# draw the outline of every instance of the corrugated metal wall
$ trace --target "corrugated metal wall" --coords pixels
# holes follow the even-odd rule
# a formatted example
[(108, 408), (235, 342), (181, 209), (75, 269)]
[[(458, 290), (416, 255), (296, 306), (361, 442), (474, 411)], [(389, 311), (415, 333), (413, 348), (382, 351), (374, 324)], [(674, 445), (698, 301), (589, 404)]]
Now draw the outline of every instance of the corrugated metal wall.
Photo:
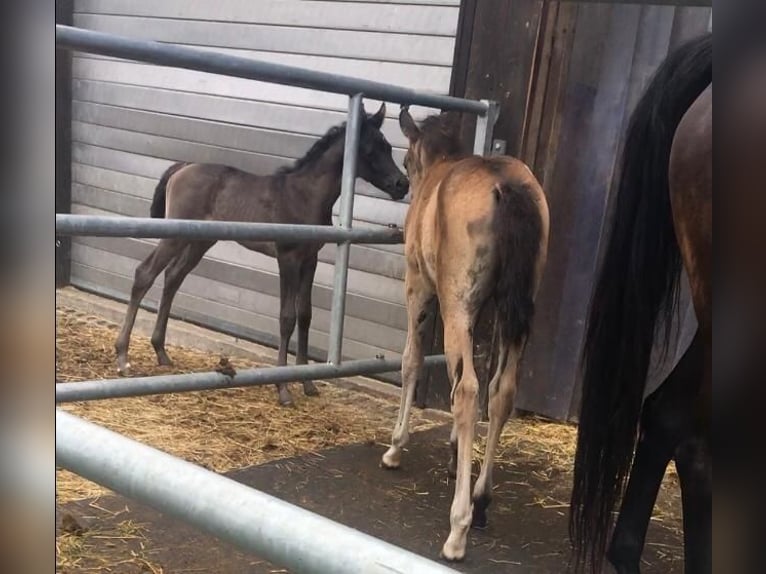
[[(344, 120), (348, 100), (342, 96), (75, 53), (73, 60), (72, 159), (72, 213), (146, 216), (157, 179), (171, 162), (182, 160), (225, 163), (256, 173), (269, 173), (301, 156), (328, 128)], [(217, 0), (190, 2), (183, 0), (75, 0), (74, 25), (128, 36), (169, 42), (445, 93), (449, 91), (459, 0), (409, 0), (405, 3), (376, 1)], [(175, 315), (274, 345), (278, 340), (278, 278), (276, 261), (231, 243), (218, 243), (185, 282), (173, 305)], [(350, 358), (372, 357), (379, 353), (398, 359), (406, 338), (401, 246), (352, 247), (344, 352)], [(152, 240), (75, 238), (72, 247), (72, 284), (126, 299), (136, 265), (152, 249)], [(327, 341), (334, 255), (333, 245), (322, 250), (314, 287), (314, 318), (310, 340), (313, 357), (324, 358)], [(355, 226), (402, 225), (407, 204), (390, 202), (378, 191), (360, 181), (355, 204)], [(395, 147), (395, 159), (401, 164), (405, 143), (397, 124), (398, 107), (391, 106), (383, 130)], [(161, 293), (161, 278), (146, 299), (153, 306)], [(367, 102), (371, 112), (378, 102)]]

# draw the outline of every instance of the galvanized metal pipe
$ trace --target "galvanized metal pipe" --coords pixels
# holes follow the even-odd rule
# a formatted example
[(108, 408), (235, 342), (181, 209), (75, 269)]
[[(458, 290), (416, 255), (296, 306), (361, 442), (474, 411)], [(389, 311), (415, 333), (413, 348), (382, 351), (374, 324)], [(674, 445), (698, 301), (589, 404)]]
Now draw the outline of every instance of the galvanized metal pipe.
[(180, 238), (206, 240), (238, 240), (289, 242), (342, 242), (388, 244), (402, 243), (403, 235), (401, 229), (347, 229), (330, 226), (191, 220), (66, 214), (56, 214), (56, 235), (156, 238)]
[[(255, 386), (279, 383), (299, 382), (305, 380), (317, 380), (376, 374), (398, 371), (401, 367), (401, 361), (390, 359), (364, 359), (345, 362), (341, 365), (321, 364), (296, 365), (243, 370), (232, 377), (218, 372), (209, 372), (178, 375), (166, 375), (86, 381), (56, 384), (55, 389), (56, 403), (61, 403), (198, 391)], [(429, 368), (443, 365), (446, 359), (442, 354), (425, 357), (424, 367)]]
[(211, 52), (187, 47), (136, 39), (63, 25), (56, 25), (56, 43), (58, 47), (151, 63), (273, 83), (348, 95), (363, 93), (369, 98), (409, 105), (419, 105), (444, 110), (460, 111), (483, 115), (487, 110), (487, 105), (481, 102), (431, 93), (419, 92), (408, 88), (345, 76)]
[(482, 100), (483, 103), (487, 105), (488, 110), (485, 115), (477, 117), (477, 122), (475, 132), (474, 150), (473, 151), (475, 155), (486, 156), (490, 154), (492, 143), (494, 128), (498, 118), (499, 112), (499, 107), (496, 101)]
[[(348, 119), (345, 138), (344, 157), (341, 186), (338, 227), (344, 230), (350, 231), (352, 226), (355, 183), (357, 174), (358, 147), (364, 111), (362, 94), (356, 94), (349, 99)], [(344, 326), (345, 306), (349, 262), (350, 242), (344, 242), (338, 244), (334, 269), (334, 282), (328, 350), (328, 362), (337, 365), (342, 361), (342, 342)]]
[(135, 441), (57, 409), (56, 414), (56, 465), (183, 521), (271, 562), (287, 568), (297, 574), (455, 574), (450, 568), (298, 507)]

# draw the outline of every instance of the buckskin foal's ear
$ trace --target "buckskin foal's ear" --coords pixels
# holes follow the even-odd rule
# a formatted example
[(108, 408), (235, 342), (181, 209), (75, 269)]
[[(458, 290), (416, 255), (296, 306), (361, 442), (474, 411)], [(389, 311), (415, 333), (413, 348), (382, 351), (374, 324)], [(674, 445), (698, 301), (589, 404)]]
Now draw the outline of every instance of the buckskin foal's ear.
[(368, 118), (371, 124), (379, 130), (382, 126), (382, 124), (385, 118), (386, 110), (385, 102), (383, 102), (380, 107), (378, 111), (373, 115)]
[(407, 107), (402, 106), (399, 117), (399, 121), (400, 127), (403, 133), (412, 144), (420, 138), (420, 131), (409, 112)]

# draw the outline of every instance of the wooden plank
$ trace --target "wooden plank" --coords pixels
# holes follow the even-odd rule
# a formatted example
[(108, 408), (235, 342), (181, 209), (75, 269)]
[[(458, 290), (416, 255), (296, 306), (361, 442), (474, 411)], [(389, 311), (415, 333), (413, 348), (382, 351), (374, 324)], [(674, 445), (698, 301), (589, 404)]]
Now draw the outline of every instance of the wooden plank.
[(712, 12), (712, 8), (692, 6), (694, 7), (680, 7), (676, 8), (670, 40), (670, 49), (672, 50), (689, 40), (708, 31)]
[(519, 155), (523, 132), (525, 110), (538, 31), (540, 24), (542, 4), (541, 0), (504, 0), (492, 3), (478, 3), (471, 53), (471, 65), (469, 69), (465, 97), (476, 99), (490, 99), (499, 102), (500, 114), (495, 129), (495, 137), (506, 141), (508, 155)]
[[(239, 310), (246, 314), (252, 313), (268, 319), (278, 320), (279, 298), (259, 293), (256, 284), (250, 289), (242, 289), (223, 282), (216, 278), (206, 277), (193, 272), (185, 280), (179, 292), (232, 308), (232, 312)], [(123, 293), (127, 297), (130, 292), (133, 272), (140, 261), (111, 250), (102, 250), (106, 242), (101, 238), (79, 238), (73, 243), (72, 260), (81, 264), (122, 276), (129, 280)], [(366, 344), (374, 347), (376, 351), (385, 353), (400, 352), (404, 345), (404, 339), (406, 335), (403, 331), (347, 315), (344, 325), (344, 339)], [(330, 311), (315, 306), (313, 316), (312, 327), (315, 332), (326, 336), (329, 331)], [(148, 252), (149, 245), (142, 245), (136, 240), (125, 240), (124, 246), (134, 246), (139, 251)], [(162, 281), (159, 277), (155, 287), (157, 294), (161, 293)], [(279, 333), (278, 325), (275, 334)]]
[(461, 2), (456, 34), (452, 71), (450, 82), (449, 94), (461, 98), (466, 93), (468, 73), (470, 66), (470, 58), (475, 22), (475, 17), (478, 0), (465, 0)]
[[(72, 180), (71, 167), (71, 121), (72, 99), (72, 75), (71, 52), (64, 50), (56, 50), (55, 57), (55, 207), (56, 213), (68, 213), (71, 208), (71, 184)], [(69, 237), (56, 237), (55, 264), (55, 287), (63, 287), (69, 283), (70, 275), (71, 241)], [(56, 3), (55, 10), (56, 24), (72, 25), (73, 0), (64, 0)]]
[(672, 32), (675, 8), (668, 6), (643, 6), (642, 10), (631, 75), (629, 81), (628, 93), (622, 141), (629, 117), (654, 72), (667, 55)]
[(358, 31), (338, 29), (323, 29), (269, 26), (226, 22), (161, 19), (127, 16), (115, 16), (76, 14), (74, 20), (76, 26), (135, 38), (197, 46), (236, 48), (289, 53), (322, 55), (367, 60), (412, 63), (442, 66), (451, 66), (454, 41), (452, 37)]
[(76, 13), (141, 16), (156, 18), (215, 21), (225, 19), (230, 22), (284, 26), (321, 28), (444, 36), (454, 37), (457, 10), (455, 6), (429, 6), (355, 3), (340, 4), (332, 1), (312, 1), (258, 0), (258, 10), (253, 10), (252, 0), (220, 0), (214, 3), (182, 0), (164, 0), (158, 3), (152, 0), (132, 0), (128, 6), (121, 0), (76, 0), (75, 7)]
[[(551, 188), (551, 212), (559, 215), (552, 219), (551, 246), (547, 277), (548, 287), (543, 289), (538, 306), (543, 325), (537, 324), (529, 347), (518, 401), (527, 409), (557, 418), (569, 417), (577, 378), (587, 303), (591, 292), (603, 210), (616, 158), (615, 151), (621, 132), (629, 78), (641, 12), (640, 6), (610, 6), (587, 5), (579, 7), (577, 26), (564, 111), (559, 158)], [(577, 148), (578, 154), (562, 153)], [(552, 350), (549, 340), (557, 341)]]

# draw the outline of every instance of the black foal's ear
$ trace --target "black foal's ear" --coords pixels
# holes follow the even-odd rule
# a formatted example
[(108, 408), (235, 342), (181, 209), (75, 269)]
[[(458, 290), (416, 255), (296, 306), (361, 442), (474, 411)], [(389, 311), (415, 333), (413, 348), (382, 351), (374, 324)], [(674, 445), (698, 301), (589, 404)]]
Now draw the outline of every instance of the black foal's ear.
[(408, 110), (408, 107), (402, 106), (399, 117), (399, 124), (403, 133), (412, 144), (420, 138), (420, 131)]
[(378, 111), (373, 115), (369, 117), (369, 121), (370, 121), (372, 125), (378, 129), (380, 129), (385, 118), (386, 110), (385, 102), (383, 102), (380, 107)]

